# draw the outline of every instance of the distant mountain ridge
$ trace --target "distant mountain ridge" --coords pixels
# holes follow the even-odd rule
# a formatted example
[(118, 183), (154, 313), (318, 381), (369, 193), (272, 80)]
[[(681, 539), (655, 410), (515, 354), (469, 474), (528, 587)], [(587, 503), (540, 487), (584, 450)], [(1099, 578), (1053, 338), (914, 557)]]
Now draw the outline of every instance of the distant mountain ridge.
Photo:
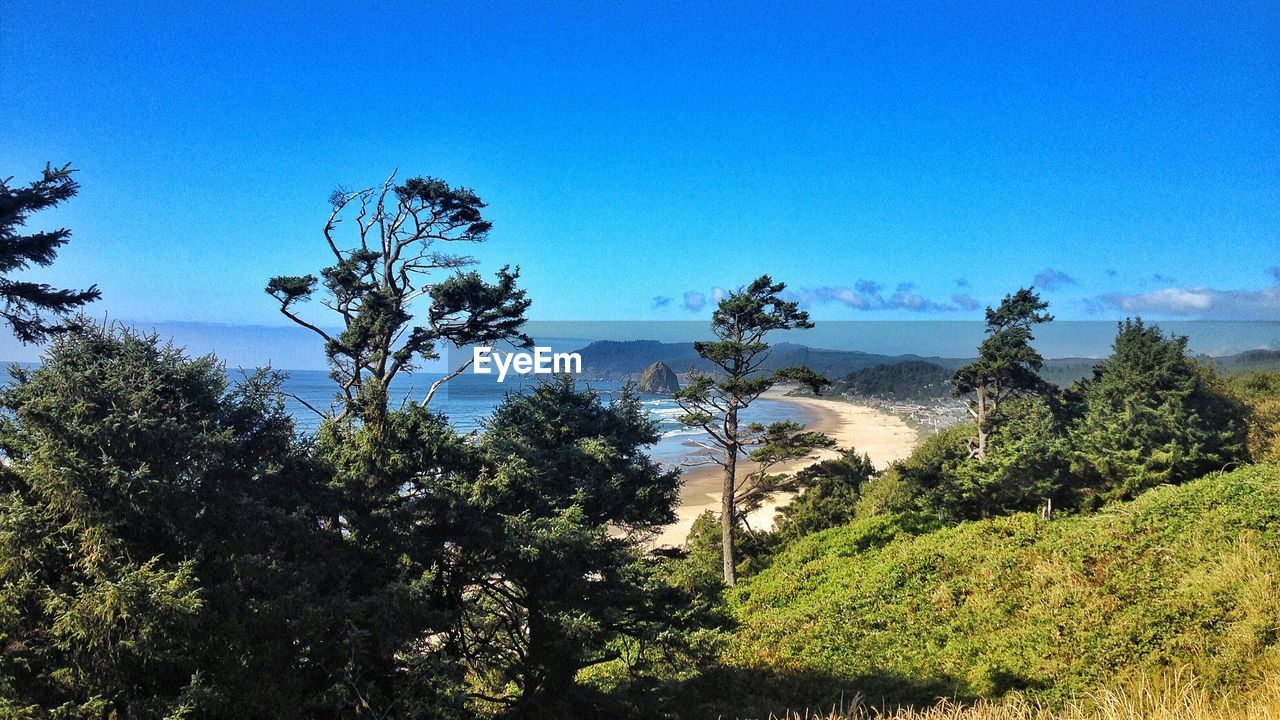
[[(777, 343), (763, 367), (769, 370), (795, 365), (805, 365), (839, 383), (836, 389), (869, 396), (919, 399), (947, 394), (938, 387), (940, 379), (948, 376), (973, 358), (925, 357), (913, 354), (886, 355), (857, 351), (820, 349), (794, 343)], [(594, 341), (577, 350), (583, 361), (583, 376), (594, 379), (619, 380), (638, 379), (647, 367), (659, 362), (665, 364), (683, 378), (690, 370), (709, 371), (710, 365), (695, 353), (692, 343), (668, 343), (651, 340)], [(1251, 350), (1233, 355), (1217, 357), (1202, 356), (1200, 360), (1210, 362), (1226, 375), (1256, 370), (1280, 370), (1280, 350)], [(1102, 358), (1067, 357), (1046, 360), (1040, 375), (1047, 381), (1063, 388), (1091, 375), (1093, 368)], [(887, 368), (910, 364), (892, 371)]]
[[(650, 340), (629, 341), (595, 341), (578, 350), (583, 362), (583, 373), (590, 378), (616, 380), (636, 377), (654, 362), (662, 362), (679, 375), (685, 375), (691, 370), (707, 371), (711, 366), (695, 352), (691, 343), (667, 343)], [(792, 343), (779, 343), (774, 345), (764, 368), (773, 369), (794, 365), (805, 365), (818, 372), (830, 375), (842, 375), (857, 369), (912, 360), (925, 360), (915, 355), (890, 356), (854, 351), (825, 350)]]

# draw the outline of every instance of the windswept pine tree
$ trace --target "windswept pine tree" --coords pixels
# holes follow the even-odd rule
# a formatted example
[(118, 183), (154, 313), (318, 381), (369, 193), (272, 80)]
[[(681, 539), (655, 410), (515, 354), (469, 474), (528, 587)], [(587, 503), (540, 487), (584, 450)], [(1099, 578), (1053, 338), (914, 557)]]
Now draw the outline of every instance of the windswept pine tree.
[(974, 420), (976, 436), (970, 445), (970, 456), (980, 460), (986, 456), (990, 440), (1002, 406), (1010, 398), (1037, 392), (1045, 385), (1037, 373), (1043, 365), (1043, 357), (1031, 346), (1033, 325), (1052, 321), (1052, 316), (1044, 312), (1048, 306), (1031, 288), (1023, 288), (1004, 298), (996, 309), (986, 308), (986, 337), (978, 348), (978, 359), (956, 371), (952, 379), (956, 396), (965, 397), (969, 413)]
[(99, 298), (100, 294), (95, 285), (83, 290), (56, 289), (46, 284), (13, 278), (13, 274), (29, 269), (33, 265), (47, 267), (53, 263), (60, 248), (69, 241), (72, 232), (66, 228), (22, 234), (31, 214), (60, 205), (78, 194), (79, 186), (72, 176), (75, 171), (68, 165), (57, 168), (47, 165), (40, 178), (23, 187), (11, 186), (12, 177), (0, 180), (0, 299), (3, 303), (0, 315), (22, 343), (42, 342), (50, 335), (67, 329), (64, 323), (49, 320), (43, 313), (63, 316)]
[(720, 520), (724, 583), (731, 586), (736, 582), (735, 539), (744, 505), (759, 501), (761, 494), (769, 491), (768, 483), (777, 482), (766, 473), (743, 474), (738, 463), (746, 458), (769, 462), (783, 455), (790, 458), (803, 457), (824, 441), (820, 434), (807, 432), (800, 426), (742, 425), (739, 414), (760, 396), (780, 382), (796, 382), (817, 393), (830, 382), (803, 365), (768, 371), (763, 368), (771, 346), (764, 340), (770, 332), (814, 327), (797, 303), (783, 299), (784, 283), (775, 283), (767, 274), (723, 298), (712, 316), (712, 330), (717, 340), (694, 342), (695, 351), (713, 367), (712, 373), (691, 372), (688, 384), (673, 396), (685, 412), (680, 419), (683, 424), (703, 430), (709, 439), (705, 447), (712, 452), (711, 459), (724, 469)]
[[(432, 394), (390, 408), (386, 391), (396, 376), (447, 347), (478, 343), (532, 344), (521, 329), (529, 302), (515, 285), (516, 273), (503, 268), (493, 284), (464, 269), (475, 261), (446, 251), (450, 244), (484, 241), (490, 227), (475, 193), (432, 179), (412, 179), (403, 184), (335, 195), (324, 237), (337, 263), (314, 276), (272, 278), (268, 288), (286, 316), (322, 337), (343, 408), (320, 426), (312, 447), (335, 498), (322, 525), (342, 538), (344, 550), (354, 558), (347, 584), (349, 614), (335, 634), (346, 650), (342, 702), (348, 717), (471, 717), (477, 710), (513, 719), (563, 717), (578, 709), (579, 671), (618, 659), (621, 646), (651, 648), (670, 642), (683, 607), (679, 592), (662, 582), (639, 540), (673, 519), (679, 476), (658, 466), (642, 452), (659, 434), (637, 399), (629, 394), (607, 404), (564, 379), (503, 402), (479, 437), (464, 437), (428, 404)], [(322, 291), (324, 305), (341, 319), (342, 330), (333, 334), (304, 317), (300, 304)], [(354, 246), (344, 249), (337, 239), (343, 218), (354, 223)]]
[[(338, 417), (353, 415), (376, 424), (385, 415), (390, 383), (400, 372), (411, 372), (419, 361), (438, 359), (442, 348), (505, 342), (528, 348), (533, 341), (521, 331), (529, 301), (516, 285), (519, 269), (500, 268), (493, 283), (485, 281), (477, 271), (463, 271), (477, 260), (451, 250), (451, 246), (484, 242), (493, 224), (483, 217), (484, 202), (471, 190), (431, 177), (416, 177), (395, 185), (394, 174), (379, 186), (356, 191), (337, 190), (330, 196), (331, 212), (322, 232), (335, 262), (316, 275), (273, 277), (265, 290), (279, 302), (281, 314), (323, 339), (328, 360), (343, 400)], [(313, 298), (323, 286), (322, 304), (343, 326), (334, 334), (303, 317), (299, 305)], [(429, 300), (421, 321), (415, 322), (413, 307), (421, 297)], [(345, 246), (340, 232), (344, 222), (355, 225)], [(421, 403), (427, 404), (446, 378), (433, 385)], [(450, 376), (462, 373), (469, 361)]]

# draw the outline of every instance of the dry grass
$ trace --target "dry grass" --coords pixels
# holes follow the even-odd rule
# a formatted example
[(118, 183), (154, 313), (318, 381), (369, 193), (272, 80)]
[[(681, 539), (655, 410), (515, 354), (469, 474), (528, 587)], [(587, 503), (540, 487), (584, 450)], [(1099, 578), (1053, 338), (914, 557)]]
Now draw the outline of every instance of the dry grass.
[(1188, 673), (1180, 673), (1167, 680), (1155, 680), (1145, 677), (1127, 685), (1090, 694), (1057, 709), (1049, 709), (1018, 697), (997, 701), (982, 701), (969, 705), (944, 700), (931, 707), (885, 710), (854, 703), (852, 708), (824, 713), (791, 714), (785, 720), (1274, 720), (1280, 720), (1280, 677), (1270, 676), (1248, 696), (1221, 696), (1209, 692)]

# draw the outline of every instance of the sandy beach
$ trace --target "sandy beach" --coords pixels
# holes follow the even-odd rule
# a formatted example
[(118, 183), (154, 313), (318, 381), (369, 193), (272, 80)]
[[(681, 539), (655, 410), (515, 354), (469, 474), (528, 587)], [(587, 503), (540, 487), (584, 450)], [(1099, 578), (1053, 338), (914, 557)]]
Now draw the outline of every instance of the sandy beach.
[[(891, 462), (906, 457), (918, 443), (918, 433), (899, 417), (875, 408), (841, 400), (785, 395), (786, 390), (775, 388), (763, 397), (802, 406), (809, 428), (823, 432), (835, 440), (837, 448), (853, 448), (868, 455), (879, 469), (887, 467)], [(685, 469), (677, 522), (665, 528), (653, 541), (656, 546), (675, 546), (683, 543), (694, 520), (706, 510), (719, 511), (723, 473), (721, 467), (715, 464)], [(776, 507), (787, 502), (787, 497), (779, 497), (746, 518), (751, 527), (766, 529), (772, 527)], [(809, 459), (778, 467), (778, 471), (794, 471), (820, 459), (837, 456), (836, 451), (818, 451)]]

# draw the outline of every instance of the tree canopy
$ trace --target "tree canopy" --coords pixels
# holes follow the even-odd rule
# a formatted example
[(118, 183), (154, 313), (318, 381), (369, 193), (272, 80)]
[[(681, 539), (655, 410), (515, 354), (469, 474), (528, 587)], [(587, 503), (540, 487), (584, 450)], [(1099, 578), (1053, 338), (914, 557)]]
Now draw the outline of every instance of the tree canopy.
[[(336, 262), (315, 274), (271, 278), (265, 290), (279, 302), (281, 314), (320, 337), (342, 400), (341, 418), (351, 414), (376, 423), (385, 411), (390, 383), (400, 372), (411, 372), (420, 361), (440, 359), (440, 348), (506, 342), (528, 347), (533, 342), (521, 330), (530, 302), (516, 285), (519, 269), (500, 268), (493, 283), (486, 281), (475, 271), (463, 271), (477, 260), (450, 250), (450, 245), (485, 242), (492, 224), (482, 216), (485, 205), (473, 190), (430, 177), (414, 177), (397, 186), (392, 175), (380, 186), (353, 191), (338, 188), (330, 197), (331, 211), (323, 230), (326, 246)], [(342, 323), (342, 329), (334, 334), (303, 316), (300, 305), (312, 299), (323, 286), (321, 304)], [(414, 306), (421, 297), (430, 299), (423, 321), (415, 322)], [(344, 222), (353, 224), (351, 241), (343, 243), (341, 229)], [(443, 381), (436, 382), (421, 402), (427, 403)], [(469, 362), (456, 369), (459, 374)]]
[(1043, 388), (1044, 384), (1037, 374), (1043, 364), (1043, 358), (1031, 345), (1033, 325), (1051, 321), (1053, 317), (1043, 311), (1049, 306), (1030, 288), (1023, 288), (1008, 296), (994, 309), (986, 308), (986, 337), (979, 346), (977, 360), (957, 370), (952, 379), (955, 395), (965, 396), (969, 411), (975, 422), (976, 438), (969, 449), (975, 458), (985, 457), (992, 431), (999, 420), (1001, 405), (1010, 397), (1035, 392)]
[(1247, 432), (1244, 407), (1227, 393), (1223, 382), (1214, 371), (1187, 355), (1187, 337), (1165, 334), (1160, 328), (1137, 319), (1120, 322), (1110, 357), (1096, 367), (1093, 376), (1077, 388), (1083, 404), (1082, 417), (1071, 433), (1074, 471), (1088, 478), (1084, 482), (1093, 492), (1107, 499), (1128, 499), (1142, 490), (1161, 483), (1181, 483), (1213, 470), (1220, 470), (1245, 457)]
[(44, 313), (63, 316), (99, 298), (100, 294), (95, 285), (83, 290), (56, 289), (46, 284), (14, 278), (13, 274), (28, 270), (32, 265), (47, 267), (53, 263), (59, 250), (70, 240), (71, 231), (66, 228), (24, 234), (20, 232), (26, 226), (32, 213), (58, 206), (75, 196), (80, 188), (72, 176), (75, 171), (68, 164), (57, 168), (47, 165), (39, 178), (24, 187), (11, 185), (12, 177), (0, 180), (0, 298), (3, 302), (0, 315), (22, 343), (41, 342), (53, 334), (67, 329), (64, 322), (49, 320)]
[[(7, 418), (0, 428), (0, 442), (9, 461), (0, 472), (0, 698), (0, 708), (12, 712), (38, 707), (70, 717), (168, 717), (198, 710), (205, 716), (278, 716), (330, 707), (345, 658), (333, 628), (342, 624), (341, 604), (331, 592), (343, 585), (343, 553), (335, 535), (322, 531), (316, 519), (328, 500), (324, 479), (296, 444), (277, 391), (279, 376), (261, 372), (231, 386), (220, 364), (210, 357), (191, 359), (150, 337), (87, 327), (56, 339), (41, 369), (16, 371), (15, 383), (0, 394)], [(261, 673), (269, 668), (274, 682), (264, 687)]]

